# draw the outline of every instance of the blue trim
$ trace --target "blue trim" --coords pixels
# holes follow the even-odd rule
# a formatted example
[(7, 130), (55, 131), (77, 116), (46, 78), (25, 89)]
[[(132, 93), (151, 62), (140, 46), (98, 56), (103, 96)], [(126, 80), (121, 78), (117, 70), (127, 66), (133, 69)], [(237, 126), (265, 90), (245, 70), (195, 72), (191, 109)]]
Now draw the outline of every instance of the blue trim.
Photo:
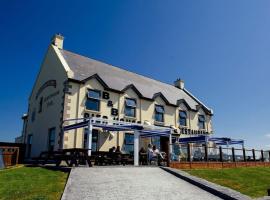
[(63, 130), (66, 131), (75, 129), (88, 126), (89, 122), (89, 120), (88, 120), (78, 123), (70, 125), (64, 127)]
[(212, 137), (212, 138), (208, 136), (197, 136), (195, 137), (181, 138), (179, 139), (179, 143), (187, 144), (188, 143), (207, 143), (207, 141), (210, 141), (215, 143), (219, 145), (225, 145), (240, 144), (244, 144), (244, 140), (238, 140), (225, 137), (219, 137), (221, 138), (216, 137)]

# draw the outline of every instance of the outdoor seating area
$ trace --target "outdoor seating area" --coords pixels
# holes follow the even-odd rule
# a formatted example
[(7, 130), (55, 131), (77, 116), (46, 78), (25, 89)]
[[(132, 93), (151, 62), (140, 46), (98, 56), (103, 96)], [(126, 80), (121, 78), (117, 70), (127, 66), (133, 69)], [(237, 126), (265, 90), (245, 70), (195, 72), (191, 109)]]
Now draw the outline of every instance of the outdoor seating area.
[[(35, 164), (39, 164), (43, 165), (48, 164), (54, 164), (57, 166), (68, 166), (70, 167), (82, 165), (86, 165), (90, 167), (94, 165), (96, 166), (119, 165), (134, 165), (134, 155), (127, 153), (116, 152), (100, 151), (95, 151), (91, 153), (91, 156), (88, 155), (88, 149), (76, 148), (67, 149), (56, 151), (44, 151), (37, 157), (32, 158)], [(140, 153), (139, 157), (140, 165), (160, 165), (167, 166), (166, 156), (163, 152), (164, 157), (154, 157), (149, 160), (148, 157), (149, 157), (147, 153)]]

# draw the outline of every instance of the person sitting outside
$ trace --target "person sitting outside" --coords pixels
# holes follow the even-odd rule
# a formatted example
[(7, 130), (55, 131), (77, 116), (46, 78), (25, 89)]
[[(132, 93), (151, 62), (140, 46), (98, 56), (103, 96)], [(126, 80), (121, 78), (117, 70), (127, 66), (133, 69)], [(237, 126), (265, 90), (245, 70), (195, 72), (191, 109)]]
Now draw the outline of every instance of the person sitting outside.
[(115, 148), (116, 149), (113, 145), (113, 147), (109, 149), (109, 153), (111, 153), (115, 152)]
[(116, 153), (122, 153), (120, 149), (120, 146), (117, 146), (115, 152)]
[(139, 156), (140, 164), (142, 165), (146, 165), (147, 163), (147, 153), (145, 149), (143, 148), (145, 147), (142, 147), (139, 152)]
[(157, 160), (159, 167), (161, 164), (161, 160), (164, 159), (162, 155), (159, 150), (159, 148), (158, 150), (154, 144), (153, 149), (153, 155), (152, 159), (155, 160)]
[(113, 159), (116, 164), (120, 164), (121, 162), (121, 157), (122, 159), (121, 155), (122, 153), (120, 149), (120, 146), (117, 146), (114, 153), (113, 154)]

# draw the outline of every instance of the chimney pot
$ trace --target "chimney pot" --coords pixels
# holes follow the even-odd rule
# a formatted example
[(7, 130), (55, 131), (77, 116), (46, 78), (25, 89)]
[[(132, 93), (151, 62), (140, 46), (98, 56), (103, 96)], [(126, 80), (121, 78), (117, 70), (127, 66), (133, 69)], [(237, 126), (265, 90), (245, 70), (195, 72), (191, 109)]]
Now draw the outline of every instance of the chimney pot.
[(184, 88), (184, 80), (183, 80), (180, 78), (179, 78), (174, 82), (174, 86), (178, 88), (183, 90)]
[(56, 34), (52, 37), (51, 41), (51, 45), (52, 44), (59, 48), (59, 49), (63, 49), (63, 43), (64, 37), (59, 33), (57, 34)]

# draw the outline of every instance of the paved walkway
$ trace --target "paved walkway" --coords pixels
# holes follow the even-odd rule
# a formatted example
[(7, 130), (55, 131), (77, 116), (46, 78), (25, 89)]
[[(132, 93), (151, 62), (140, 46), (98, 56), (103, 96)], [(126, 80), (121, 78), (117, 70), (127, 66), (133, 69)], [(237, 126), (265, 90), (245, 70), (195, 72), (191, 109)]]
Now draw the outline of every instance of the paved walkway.
[(198, 199), (203, 200), (215, 200), (219, 198), (203, 190), (168, 173), (159, 168), (153, 167), (94, 167), (92, 168), (74, 168), (71, 172), (63, 195), (62, 200), (104, 200), (137, 200), (141, 199), (148, 200), (175, 200), (173, 199), (182, 200), (180, 199), (187, 200), (189, 199), (194, 200)]

